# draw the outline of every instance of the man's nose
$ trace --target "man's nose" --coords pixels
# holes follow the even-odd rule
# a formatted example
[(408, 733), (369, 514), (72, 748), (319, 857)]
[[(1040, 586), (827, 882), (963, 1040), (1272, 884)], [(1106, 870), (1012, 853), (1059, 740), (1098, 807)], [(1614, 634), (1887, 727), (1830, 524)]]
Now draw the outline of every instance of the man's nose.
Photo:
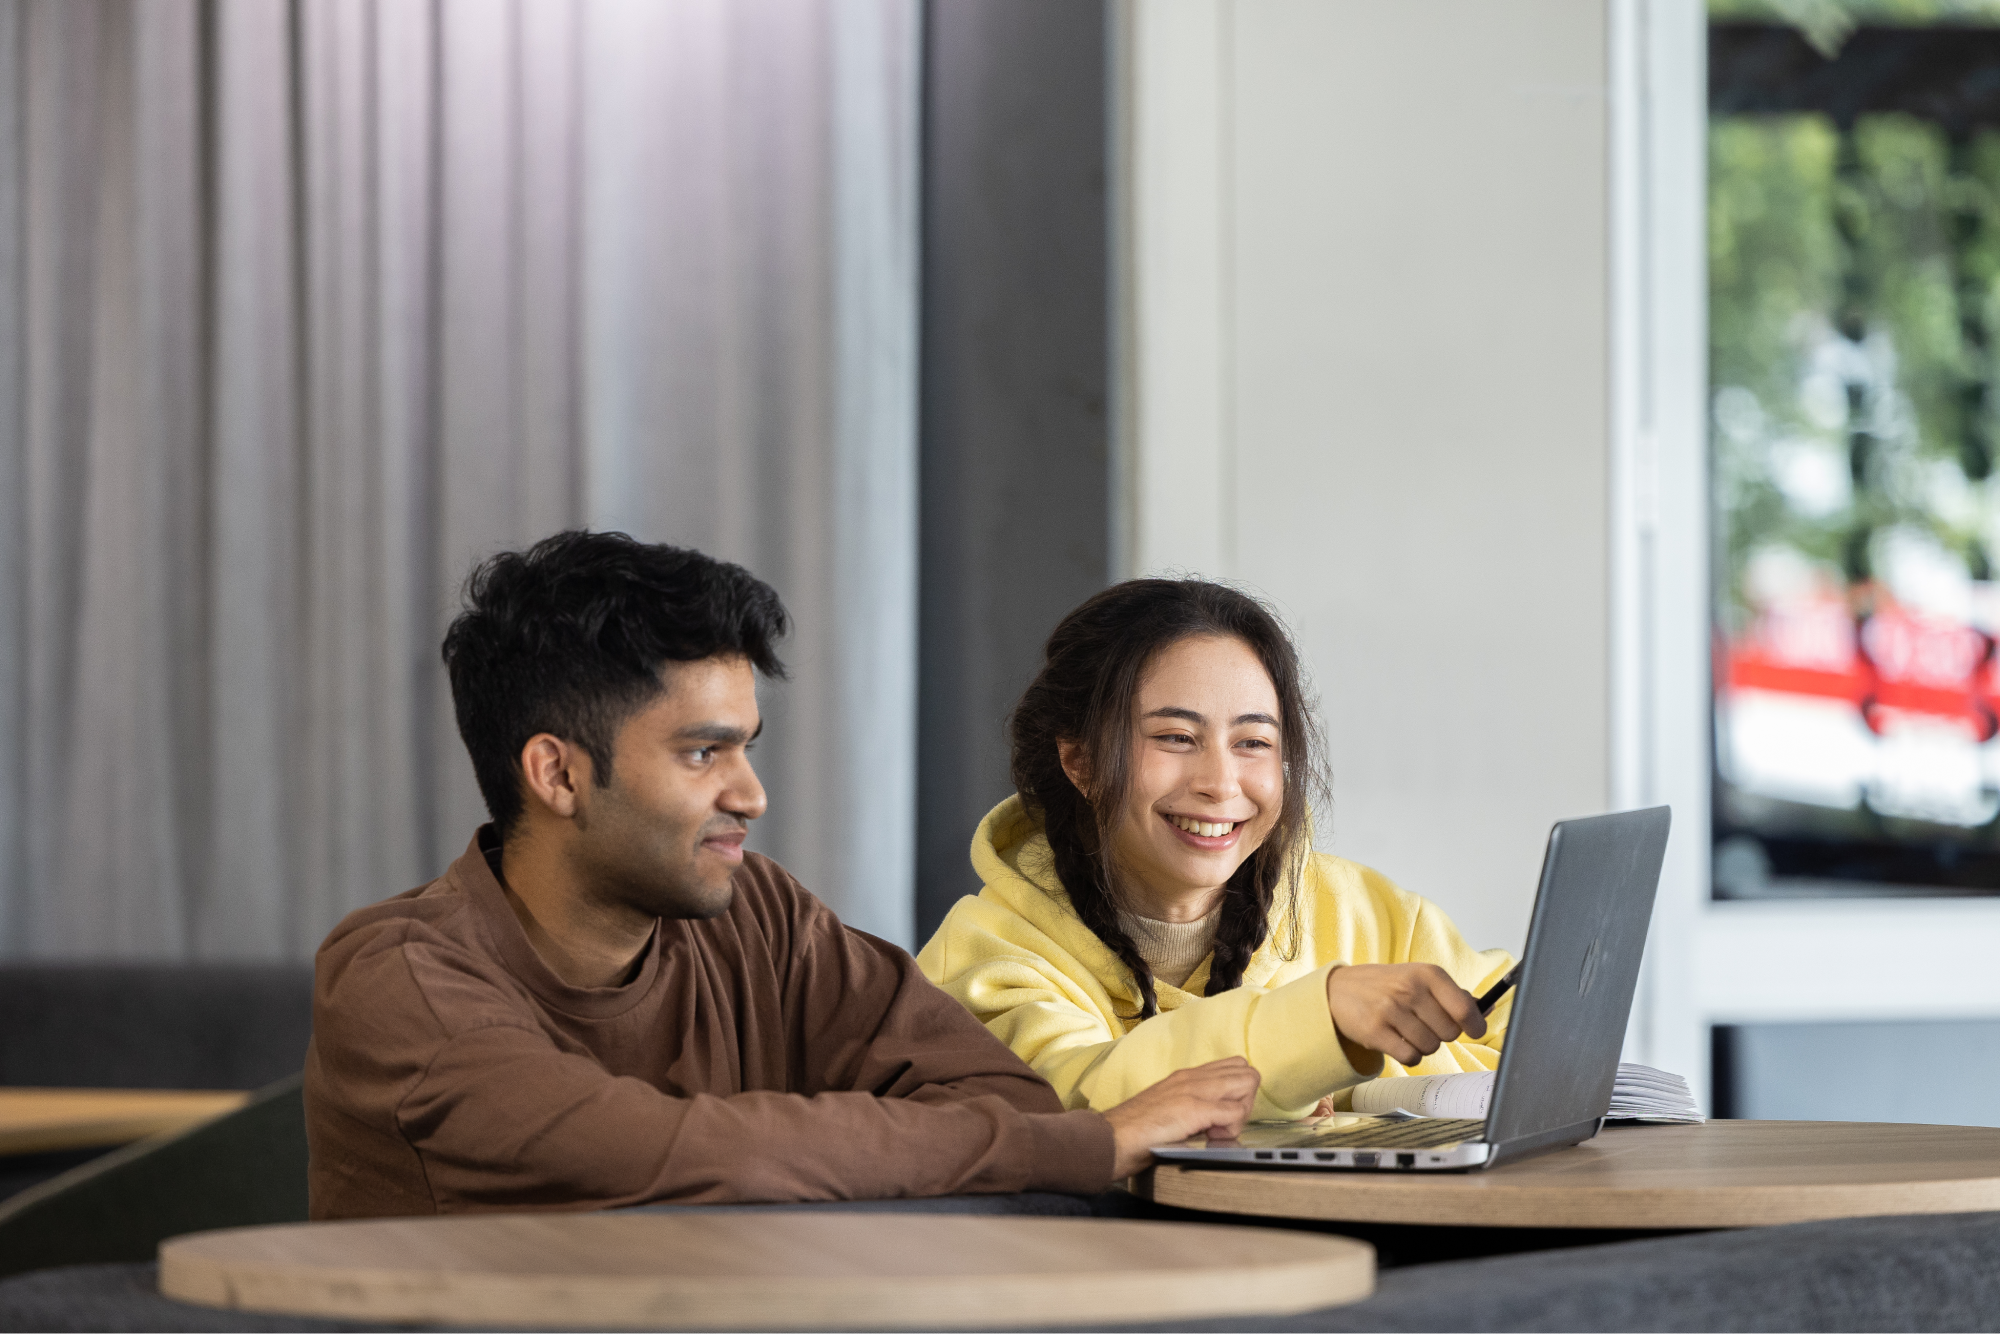
[(724, 810), (746, 820), (754, 820), (764, 814), (768, 806), (767, 794), (747, 758), (741, 764), (739, 770), (723, 793), (719, 803)]

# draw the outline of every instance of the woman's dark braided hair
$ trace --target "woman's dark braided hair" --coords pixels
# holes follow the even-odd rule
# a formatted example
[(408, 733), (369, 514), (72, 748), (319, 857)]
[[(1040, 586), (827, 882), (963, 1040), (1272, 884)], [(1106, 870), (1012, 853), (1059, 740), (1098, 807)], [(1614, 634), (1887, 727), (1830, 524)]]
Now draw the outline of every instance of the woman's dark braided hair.
[[(1199, 579), (1141, 579), (1120, 583), (1092, 597), (1065, 617), (1047, 641), (1043, 665), (1010, 716), (1012, 778), (1028, 811), (1042, 819), (1056, 869), (1078, 917), (1130, 969), (1141, 998), (1140, 1020), (1159, 1012), (1151, 970), (1118, 922), (1119, 876), (1111, 860), (1112, 832), (1129, 788), (1136, 692), (1145, 669), (1162, 651), (1186, 638), (1212, 636), (1239, 639), (1256, 653), (1273, 683), (1280, 707), (1280, 751), (1285, 773), (1281, 813), (1267, 838), (1233, 875), (1225, 889), (1206, 993), (1211, 996), (1240, 986), (1246, 965), (1265, 940), (1275, 898), (1296, 895), (1297, 870), (1311, 850), (1307, 808), (1326, 791), (1322, 748), (1296, 651), (1280, 620), (1261, 601), (1232, 587)], [(1092, 791), (1088, 798), (1065, 774), (1057, 747), (1061, 740), (1080, 743)], [(1289, 900), (1285, 919), (1298, 929)]]

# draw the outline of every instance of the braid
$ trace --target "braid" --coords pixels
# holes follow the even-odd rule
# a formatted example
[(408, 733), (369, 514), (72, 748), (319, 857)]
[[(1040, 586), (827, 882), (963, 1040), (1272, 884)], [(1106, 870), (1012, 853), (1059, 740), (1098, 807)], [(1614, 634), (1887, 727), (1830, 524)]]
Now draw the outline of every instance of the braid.
[(1116, 913), (1105, 896), (1092, 896), (1088, 909), (1080, 913), (1085, 925), (1107, 946), (1113, 950), (1129, 970), (1140, 995), (1140, 1007), (1136, 1015), (1119, 1017), (1143, 1020), (1159, 1013), (1155, 984), (1150, 967), (1117, 921)]
[(1214, 943), (1213, 959), (1205, 991), (1205, 995), (1217, 995), (1240, 986), (1245, 968), (1267, 934), (1269, 893), (1259, 893), (1259, 864), (1262, 858), (1255, 855), (1238, 868), (1226, 888)]
[(1092, 824), (1078, 819), (1080, 803), (1058, 802), (1045, 809), (1044, 816), (1057, 876), (1068, 891), (1072, 906), (1086, 927), (1117, 955), (1130, 971), (1140, 997), (1140, 1009), (1135, 1016), (1120, 1016), (1143, 1020), (1158, 1013), (1157, 994), (1150, 968), (1120, 924), (1111, 895), (1105, 892), (1099, 861), (1089, 848), (1097, 842)]

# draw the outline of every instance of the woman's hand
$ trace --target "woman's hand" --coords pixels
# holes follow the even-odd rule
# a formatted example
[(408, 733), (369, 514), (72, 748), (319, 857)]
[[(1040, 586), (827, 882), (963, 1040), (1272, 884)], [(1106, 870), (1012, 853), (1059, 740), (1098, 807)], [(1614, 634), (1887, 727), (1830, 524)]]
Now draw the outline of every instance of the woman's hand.
[[(1484, 1037), (1487, 1025), (1472, 995), (1456, 984), (1441, 967), (1425, 963), (1376, 965), (1346, 965), (1332, 969), (1327, 984), (1329, 1010), (1338, 1036), (1356, 1072), (1373, 1075), (1381, 1070), (1380, 1052), (1409, 1067), (1461, 1035)], [(1354, 1059), (1359, 1053), (1369, 1067)]]

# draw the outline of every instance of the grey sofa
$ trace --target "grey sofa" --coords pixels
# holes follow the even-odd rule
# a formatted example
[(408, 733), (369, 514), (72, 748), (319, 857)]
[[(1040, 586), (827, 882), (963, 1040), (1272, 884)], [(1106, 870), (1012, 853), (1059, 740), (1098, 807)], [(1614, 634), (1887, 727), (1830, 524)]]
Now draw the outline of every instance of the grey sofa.
[(307, 1220), (306, 1147), (300, 1076), (294, 1075), (259, 1092), (245, 1107), (199, 1126), (118, 1149), (0, 1202), (0, 1275), (97, 1262), (149, 1260), (166, 1237), (215, 1228)]
[[(46, 963), (0, 965), (0, 1085), (95, 1088), (261, 1089), (300, 1070), (310, 1033), (312, 977), (311, 965)], [(32, 1155), (0, 1157), (0, 1201), (98, 1157), (103, 1150), (68, 1150)]]
[[(1388, 1269), (1379, 1274), (1376, 1294), (1361, 1303), (1288, 1317), (1086, 1327), (1104, 1329), (1343, 1331), (1806, 1330), (1989, 1330), (2000, 1328), (2000, 1212), (1847, 1220), (1744, 1231), (1686, 1235)], [(214, 1311), (167, 1301), (156, 1294), (152, 1264), (124, 1264), (49, 1270), (0, 1281), (0, 1330), (302, 1330), (371, 1328), (366, 1326)]]
[(0, 966), (0, 1085), (121, 1088), (257, 1089), (301, 1070), (311, 1027), (312, 968), (310, 964), (216, 964), (160, 965), (96, 963), (13, 964)]

